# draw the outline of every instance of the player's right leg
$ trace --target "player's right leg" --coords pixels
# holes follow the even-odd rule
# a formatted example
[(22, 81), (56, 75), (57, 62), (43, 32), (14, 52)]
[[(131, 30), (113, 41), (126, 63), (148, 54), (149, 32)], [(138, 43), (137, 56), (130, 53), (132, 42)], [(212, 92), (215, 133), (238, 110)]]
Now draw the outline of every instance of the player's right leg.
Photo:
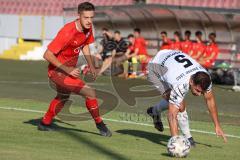
[(190, 142), (192, 147), (195, 147), (196, 145), (196, 144), (192, 136), (190, 131), (189, 120), (188, 115), (186, 111), (186, 108), (184, 100), (181, 104), (182, 105), (184, 105), (183, 109), (184, 108), (183, 112), (179, 112), (177, 116), (178, 124), (180, 129), (182, 133), (189, 141)]
[(45, 114), (38, 126), (38, 130), (45, 131), (50, 131), (54, 130), (51, 125), (54, 118), (62, 109), (63, 108), (65, 103), (68, 101), (69, 95), (70, 94), (64, 94), (59, 92), (55, 98), (51, 101), (47, 112)]
[(158, 64), (153, 63), (149, 63), (147, 67), (149, 73), (147, 78), (154, 86), (160, 93), (163, 97), (163, 98), (159, 103), (152, 107), (148, 108), (147, 112), (153, 119), (153, 121), (155, 128), (161, 132), (164, 130), (163, 124), (161, 118), (161, 112), (167, 109), (168, 109), (168, 101), (165, 99), (168, 99), (164, 96), (167, 95), (169, 93), (170, 89), (169, 85), (163, 81), (159, 80), (158, 75), (161, 74), (163, 75), (166, 71), (166, 69)]
[(161, 132), (164, 131), (164, 127), (161, 119), (161, 112), (168, 109), (168, 101), (164, 99), (162, 99), (159, 103), (154, 106), (147, 109), (147, 114), (153, 118), (153, 123), (155, 128)]

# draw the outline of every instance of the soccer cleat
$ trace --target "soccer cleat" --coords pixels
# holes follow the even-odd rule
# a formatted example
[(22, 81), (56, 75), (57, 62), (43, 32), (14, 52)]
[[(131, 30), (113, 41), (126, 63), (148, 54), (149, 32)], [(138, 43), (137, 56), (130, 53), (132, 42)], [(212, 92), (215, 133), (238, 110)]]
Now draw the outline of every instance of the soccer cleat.
[(38, 130), (43, 131), (55, 131), (55, 129), (51, 127), (53, 126), (49, 125), (46, 125), (41, 122), (38, 124)]
[(96, 124), (96, 126), (102, 136), (109, 137), (113, 136), (112, 135), (111, 131), (109, 130), (103, 122), (104, 121), (101, 122)]
[(192, 148), (196, 147), (196, 143), (193, 138), (194, 137), (192, 137), (188, 138), (188, 139), (191, 145), (191, 147), (194, 147)]
[(152, 107), (151, 107), (147, 109), (147, 114), (152, 117), (154, 126), (158, 131), (163, 132), (164, 131), (164, 127), (160, 117), (159, 115), (153, 115), (152, 109), (154, 108)]

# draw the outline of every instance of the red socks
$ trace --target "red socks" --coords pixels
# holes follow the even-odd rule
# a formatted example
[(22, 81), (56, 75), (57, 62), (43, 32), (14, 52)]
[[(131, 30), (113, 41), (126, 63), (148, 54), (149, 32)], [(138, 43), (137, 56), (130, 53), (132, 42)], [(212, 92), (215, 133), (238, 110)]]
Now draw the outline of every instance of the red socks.
[(95, 121), (95, 123), (98, 123), (102, 122), (102, 118), (100, 117), (98, 105), (97, 99), (93, 98), (95, 99), (86, 98), (86, 106), (92, 116), (92, 117)]
[(42, 120), (42, 123), (46, 125), (50, 125), (54, 117), (60, 112), (64, 105), (66, 101), (64, 100), (58, 99), (60, 98), (55, 97), (51, 102), (48, 110), (44, 116)]
[[(51, 101), (51, 102), (48, 110), (44, 116), (42, 120), (42, 123), (46, 125), (50, 125), (51, 124), (53, 119), (62, 109), (63, 108), (66, 101), (67, 100), (62, 100), (56, 97)], [(95, 123), (99, 123), (102, 122), (102, 118), (100, 117), (98, 105), (97, 99), (94, 99), (86, 98), (86, 106), (92, 116), (93, 120), (94, 118)]]

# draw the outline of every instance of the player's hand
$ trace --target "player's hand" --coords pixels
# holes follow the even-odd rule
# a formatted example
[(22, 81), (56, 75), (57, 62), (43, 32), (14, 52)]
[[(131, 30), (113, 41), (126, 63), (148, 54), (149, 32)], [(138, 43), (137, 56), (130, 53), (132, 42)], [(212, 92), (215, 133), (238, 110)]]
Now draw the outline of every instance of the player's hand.
[(217, 136), (221, 136), (226, 144), (227, 140), (226, 136), (220, 126), (217, 126), (215, 129), (216, 134)]
[(80, 72), (79, 68), (69, 67), (68, 66), (66, 72), (70, 75), (76, 78), (79, 77), (80, 73)]
[(90, 67), (90, 69), (92, 76), (93, 80), (96, 80), (97, 76), (97, 72), (95, 68), (94, 67)]

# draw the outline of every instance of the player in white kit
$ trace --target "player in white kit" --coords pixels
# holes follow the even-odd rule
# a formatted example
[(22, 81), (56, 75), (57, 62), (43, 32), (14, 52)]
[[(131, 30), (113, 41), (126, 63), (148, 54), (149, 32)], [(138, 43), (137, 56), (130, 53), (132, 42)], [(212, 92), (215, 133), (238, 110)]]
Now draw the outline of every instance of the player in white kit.
[(171, 135), (174, 136), (178, 135), (178, 125), (182, 132), (185, 137), (188, 138), (192, 146), (195, 146), (195, 143), (191, 135), (189, 127), (188, 116), (186, 110), (186, 106), (184, 100), (185, 95), (191, 90), (192, 94), (196, 96), (203, 95), (206, 101), (209, 111), (214, 123), (217, 136), (223, 136), (225, 143), (227, 140), (224, 133), (221, 128), (218, 118), (218, 114), (214, 96), (212, 90), (212, 84), (210, 76), (206, 70), (202, 66), (189, 56), (181, 51), (173, 50), (160, 50), (157, 54), (148, 64), (148, 79), (159, 91), (163, 98), (158, 104), (148, 109), (147, 112), (153, 119), (155, 128), (159, 130), (159, 131), (163, 131), (163, 125), (161, 119), (161, 112), (168, 109), (168, 119)]

